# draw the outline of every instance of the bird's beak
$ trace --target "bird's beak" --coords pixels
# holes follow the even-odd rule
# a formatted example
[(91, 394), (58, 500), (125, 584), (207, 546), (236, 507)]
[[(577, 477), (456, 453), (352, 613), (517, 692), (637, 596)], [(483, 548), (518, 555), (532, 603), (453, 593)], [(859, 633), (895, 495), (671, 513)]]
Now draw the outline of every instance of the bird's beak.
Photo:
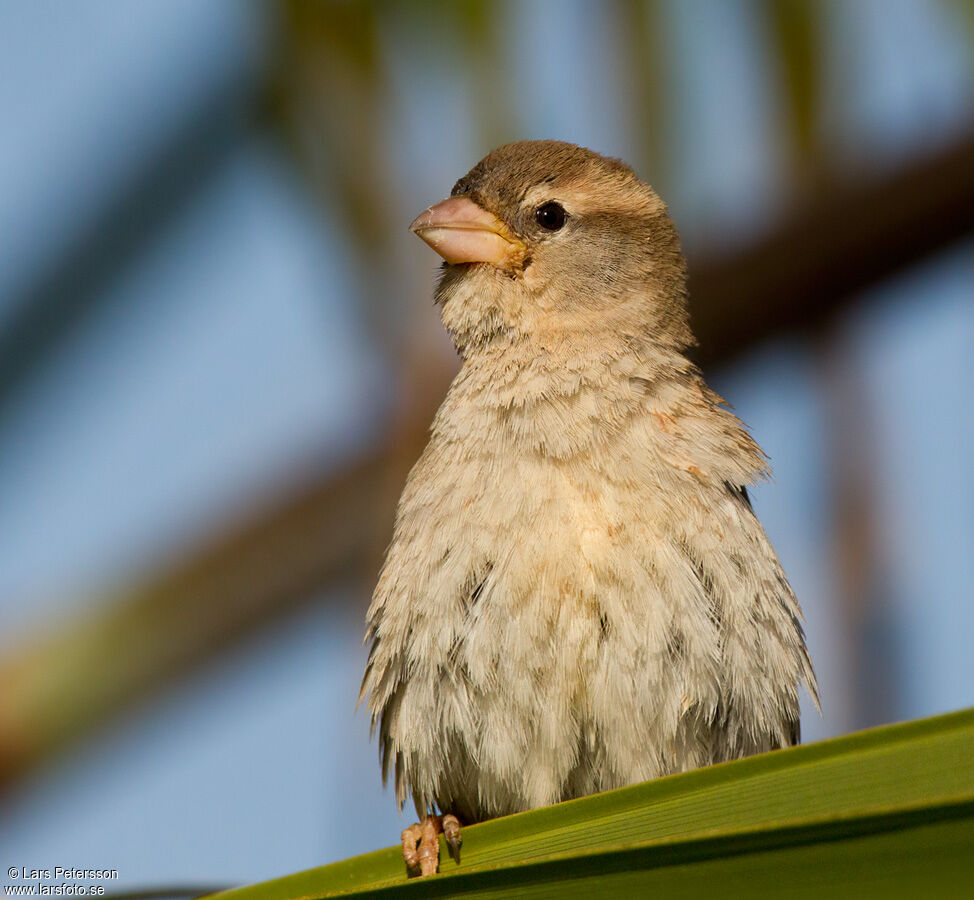
[(524, 244), (513, 235), (499, 219), (466, 197), (451, 197), (440, 202), (420, 214), (410, 225), (410, 229), (450, 264), (482, 262), (503, 266), (511, 262), (514, 257), (525, 249)]

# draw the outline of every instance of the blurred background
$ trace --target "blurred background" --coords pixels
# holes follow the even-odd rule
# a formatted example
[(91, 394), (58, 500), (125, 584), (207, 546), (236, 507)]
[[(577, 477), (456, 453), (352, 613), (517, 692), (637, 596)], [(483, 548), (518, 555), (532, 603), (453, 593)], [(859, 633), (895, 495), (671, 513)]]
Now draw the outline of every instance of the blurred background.
[(394, 843), (405, 823), (382, 786), (366, 715), (353, 711), (364, 659), (362, 618), (390, 531), (397, 494), (458, 362), (430, 301), (438, 258), (405, 228), (492, 147), (512, 139), (556, 137), (627, 159), (667, 199), (686, 244), (700, 363), (770, 455), (776, 478), (751, 494), (803, 605), (822, 692), (822, 717), (806, 703), (806, 740), (974, 704), (974, 416), (974, 3), (963, 0), (655, 0), (648, 2), (245, 2), (241, 0), (1, 0), (0, 26), (0, 864), (118, 868), (117, 888), (160, 884), (227, 885), (259, 880)]

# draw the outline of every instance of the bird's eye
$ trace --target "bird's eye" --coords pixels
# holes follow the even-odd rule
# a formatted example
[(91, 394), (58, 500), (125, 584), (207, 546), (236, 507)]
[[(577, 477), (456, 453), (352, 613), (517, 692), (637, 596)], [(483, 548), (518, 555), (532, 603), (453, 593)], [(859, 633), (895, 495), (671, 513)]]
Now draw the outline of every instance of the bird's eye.
[(564, 208), (557, 202), (551, 201), (545, 203), (537, 208), (535, 215), (536, 220), (539, 225), (546, 230), (551, 231), (557, 231), (563, 227), (567, 218), (567, 214)]

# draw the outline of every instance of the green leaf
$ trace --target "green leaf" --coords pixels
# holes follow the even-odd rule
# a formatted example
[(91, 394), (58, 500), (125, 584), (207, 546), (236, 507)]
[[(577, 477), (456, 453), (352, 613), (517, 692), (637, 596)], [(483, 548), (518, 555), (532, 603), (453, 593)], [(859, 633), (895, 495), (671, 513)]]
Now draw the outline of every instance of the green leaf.
[(782, 895), (787, 897), (958, 896), (974, 883), (974, 710), (876, 729), (832, 740), (719, 765), (464, 828), (462, 865), (456, 866), (441, 847), (441, 874), (427, 879), (407, 879), (398, 846), (217, 896), (222, 900), (298, 900), (336, 896), (501, 897), (656, 897), (670, 899), (711, 895), (727, 898)]

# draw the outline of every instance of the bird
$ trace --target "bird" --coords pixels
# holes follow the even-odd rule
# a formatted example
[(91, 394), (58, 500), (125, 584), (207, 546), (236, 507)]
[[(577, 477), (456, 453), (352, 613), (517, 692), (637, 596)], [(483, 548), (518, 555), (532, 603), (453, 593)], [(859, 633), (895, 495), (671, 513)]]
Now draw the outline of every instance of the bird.
[(766, 455), (688, 356), (695, 344), (688, 313), (686, 267), (676, 227), (659, 195), (624, 162), (569, 143), (544, 140), (511, 143), (493, 150), (456, 182), (449, 197), (425, 210), (409, 228), (443, 258), (434, 301), (463, 363), (431, 425), (428, 444), (408, 476), (366, 620), (368, 655), (361, 690), (378, 740), (384, 781), (392, 771), (400, 812), (411, 794), (420, 822), (402, 831), (403, 857), (410, 876), (438, 872), (440, 832), (458, 865), (464, 825), (799, 743), (799, 688), (819, 700), (798, 602), (746, 490), (770, 474)]

